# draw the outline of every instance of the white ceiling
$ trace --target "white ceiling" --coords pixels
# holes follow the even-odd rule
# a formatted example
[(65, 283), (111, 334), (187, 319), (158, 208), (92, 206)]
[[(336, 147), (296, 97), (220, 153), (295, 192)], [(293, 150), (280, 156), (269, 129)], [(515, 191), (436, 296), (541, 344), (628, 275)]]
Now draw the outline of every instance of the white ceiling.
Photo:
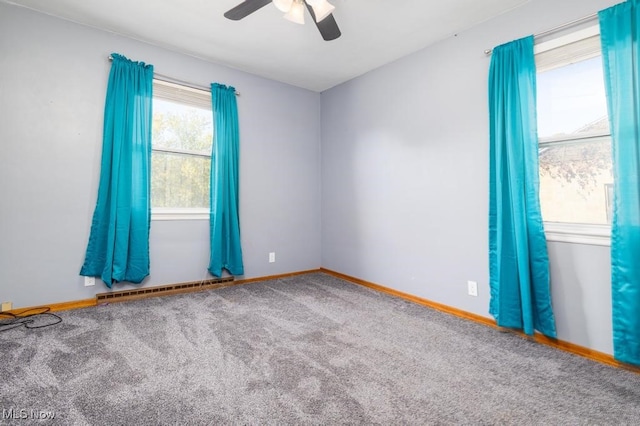
[(315, 91), (320, 92), (346, 81), (528, 2), (528, 0), (331, 0), (336, 7), (334, 15), (343, 35), (335, 41), (323, 41), (308, 13), (305, 26), (301, 26), (282, 19), (282, 13), (269, 4), (241, 21), (232, 21), (223, 17), (224, 12), (239, 4), (240, 0), (1, 0), (5, 2), (22, 6), (73, 21), (120, 34), (268, 78)]

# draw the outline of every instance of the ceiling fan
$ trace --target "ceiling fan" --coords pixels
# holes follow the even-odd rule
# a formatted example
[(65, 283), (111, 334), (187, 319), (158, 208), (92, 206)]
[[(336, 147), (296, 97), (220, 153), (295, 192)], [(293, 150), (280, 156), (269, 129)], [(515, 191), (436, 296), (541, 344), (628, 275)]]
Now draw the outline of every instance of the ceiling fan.
[(225, 17), (231, 20), (240, 20), (244, 18), (272, 2), (280, 10), (285, 13), (284, 18), (293, 22), (300, 24), (304, 24), (304, 8), (307, 8), (324, 40), (328, 41), (336, 39), (342, 35), (332, 14), (335, 7), (326, 0), (246, 0), (241, 3), (224, 14)]

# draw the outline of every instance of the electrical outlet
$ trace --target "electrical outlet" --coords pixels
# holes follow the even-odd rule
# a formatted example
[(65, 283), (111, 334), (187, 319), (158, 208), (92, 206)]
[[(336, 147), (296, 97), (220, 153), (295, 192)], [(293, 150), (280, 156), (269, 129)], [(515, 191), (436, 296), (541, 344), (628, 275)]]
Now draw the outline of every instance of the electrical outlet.
[(269, 263), (274, 263), (275, 261), (275, 252), (270, 252), (269, 255)]
[(468, 295), (473, 296), (478, 296), (478, 291), (477, 282), (473, 281), (468, 281)]
[(12, 302), (2, 302), (0, 310), (1, 312), (8, 311), (12, 310)]
[(95, 284), (95, 277), (93, 277), (85, 276), (84, 282), (84, 286), (94, 286)]

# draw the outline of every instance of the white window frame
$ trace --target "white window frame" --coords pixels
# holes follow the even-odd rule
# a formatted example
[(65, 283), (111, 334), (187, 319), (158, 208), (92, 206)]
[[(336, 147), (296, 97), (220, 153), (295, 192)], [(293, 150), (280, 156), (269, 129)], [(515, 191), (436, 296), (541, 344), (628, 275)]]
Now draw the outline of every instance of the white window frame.
[[(559, 222), (552, 222), (544, 221), (544, 228), (547, 241), (602, 246), (610, 246), (611, 226), (603, 224), (590, 224)], [(534, 54), (545, 52), (580, 40), (600, 34), (599, 25), (596, 24), (570, 33), (548, 41), (537, 43), (534, 47)], [(601, 134), (585, 136), (574, 140), (585, 140), (606, 137), (611, 138), (610, 132)], [(548, 140), (543, 142), (539, 142), (539, 148), (559, 142), (556, 140)], [(563, 138), (562, 141), (569, 141), (569, 138)]]
[[(157, 96), (161, 99), (179, 103), (183, 102), (200, 106), (201, 98), (207, 91), (210, 98), (211, 94), (210, 91), (192, 87), (158, 78), (154, 78), (154, 87), (158, 84), (168, 90), (175, 89), (173, 93), (169, 93), (165, 96)], [(196, 220), (209, 220), (210, 216), (210, 208), (187, 208), (151, 207), (151, 221)], [(211, 153), (190, 150), (158, 148), (154, 147), (152, 140), (152, 151), (199, 156), (211, 159)], [(211, 110), (211, 103), (210, 99), (207, 107)], [(189, 95), (194, 94), (194, 99)], [(156, 97), (155, 90), (153, 97)]]

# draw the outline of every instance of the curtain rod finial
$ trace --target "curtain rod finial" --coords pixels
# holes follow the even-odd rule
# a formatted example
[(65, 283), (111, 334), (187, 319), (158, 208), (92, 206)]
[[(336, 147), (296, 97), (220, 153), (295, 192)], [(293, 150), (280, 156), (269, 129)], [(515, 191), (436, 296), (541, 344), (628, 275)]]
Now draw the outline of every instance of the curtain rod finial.
[(485, 55), (490, 55), (492, 53), (492, 49), (485, 49), (484, 52)]

